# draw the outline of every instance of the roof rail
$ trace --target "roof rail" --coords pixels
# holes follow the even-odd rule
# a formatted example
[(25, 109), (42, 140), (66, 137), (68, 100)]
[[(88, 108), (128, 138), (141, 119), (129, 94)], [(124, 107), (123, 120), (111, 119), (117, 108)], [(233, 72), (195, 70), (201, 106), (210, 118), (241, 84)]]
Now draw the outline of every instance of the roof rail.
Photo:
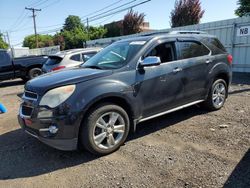
[(191, 31), (185, 30), (182, 30), (178, 31), (172, 31), (168, 33), (171, 34), (209, 34), (207, 32), (195, 30), (189, 30)]

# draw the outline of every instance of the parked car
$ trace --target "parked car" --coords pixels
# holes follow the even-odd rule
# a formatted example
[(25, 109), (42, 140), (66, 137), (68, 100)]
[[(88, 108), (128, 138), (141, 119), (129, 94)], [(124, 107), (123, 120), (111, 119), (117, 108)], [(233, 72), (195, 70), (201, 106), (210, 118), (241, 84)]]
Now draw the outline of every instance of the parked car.
[(197, 104), (201, 104), (211, 110), (217, 110), (222, 108), (228, 96), (228, 89), (232, 76), (231, 68), (232, 56), (228, 54), (223, 46), (216, 37), (208, 34), (188, 32), (184, 34), (178, 32), (174, 34), (166, 34), (147, 36), (118, 41), (105, 48), (79, 68), (60, 71), (43, 75), (26, 83), (23, 97), (23, 102), (20, 107), (19, 122), (23, 130), (45, 143), (60, 150), (74, 150), (80, 145), (94, 154), (103, 155), (116, 151), (124, 143), (130, 130), (135, 130), (138, 123)]
[(72, 49), (64, 51), (59, 52), (53, 55), (50, 55), (49, 58), (42, 68), (43, 72), (45, 73), (62, 69), (66, 68), (79, 66), (85, 62), (102, 49), (100, 48), (84, 48), (80, 49)]
[(41, 69), (44, 63), (47, 61), (48, 57), (46, 56), (28, 56), (16, 58), (13, 58), (10, 51), (8, 50), (0, 49), (0, 81), (3, 80), (13, 79), (17, 78), (21, 78), (25, 81), (29, 80), (40, 75), (42, 73)]

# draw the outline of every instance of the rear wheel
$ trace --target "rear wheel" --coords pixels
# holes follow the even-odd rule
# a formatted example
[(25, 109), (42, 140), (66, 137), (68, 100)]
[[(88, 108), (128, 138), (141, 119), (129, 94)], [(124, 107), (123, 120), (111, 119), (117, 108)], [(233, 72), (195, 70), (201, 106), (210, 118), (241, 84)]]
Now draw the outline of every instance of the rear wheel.
[(226, 100), (228, 89), (228, 87), (225, 81), (226, 80), (220, 79), (216, 79), (218, 80), (215, 80), (211, 88), (208, 96), (206, 102), (205, 100), (204, 105), (207, 109), (212, 110), (218, 110), (222, 108)]
[(39, 68), (33, 68), (29, 70), (28, 75), (28, 79), (32, 79), (41, 75), (42, 74), (42, 70)]
[(129, 130), (129, 118), (125, 110), (119, 106), (112, 104), (102, 104), (93, 109), (92, 109), (86, 118), (82, 126), (81, 131), (81, 135), (80, 137), (81, 143), (84, 147), (84, 148), (93, 153), (99, 155), (105, 155), (113, 152), (119, 148), (123, 144), (127, 137)]

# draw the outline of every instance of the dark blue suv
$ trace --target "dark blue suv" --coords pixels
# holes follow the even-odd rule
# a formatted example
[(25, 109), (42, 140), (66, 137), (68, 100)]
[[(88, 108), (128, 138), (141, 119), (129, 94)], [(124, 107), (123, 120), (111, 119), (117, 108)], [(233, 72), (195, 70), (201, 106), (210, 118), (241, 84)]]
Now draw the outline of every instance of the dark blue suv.
[(28, 133), (51, 146), (63, 150), (73, 150), (81, 146), (93, 153), (101, 155), (108, 154), (116, 150), (124, 143), (130, 130), (135, 130), (138, 123), (199, 103), (211, 110), (219, 110), (224, 104), (228, 94), (228, 88), (231, 81), (232, 74), (231, 70), (232, 56), (228, 54), (223, 46), (215, 36), (197, 32), (176, 32), (172, 33), (133, 38), (116, 42), (101, 51), (79, 68), (66, 69), (43, 75), (26, 83), (18, 118), (21, 126)]

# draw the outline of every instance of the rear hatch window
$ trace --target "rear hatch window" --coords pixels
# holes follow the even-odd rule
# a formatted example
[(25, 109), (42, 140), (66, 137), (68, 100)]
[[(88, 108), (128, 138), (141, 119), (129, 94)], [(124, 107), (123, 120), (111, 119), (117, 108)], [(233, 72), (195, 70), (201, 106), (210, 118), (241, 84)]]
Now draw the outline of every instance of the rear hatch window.
[(54, 65), (59, 64), (62, 60), (62, 58), (57, 56), (49, 56), (49, 57), (45, 64), (48, 65)]

